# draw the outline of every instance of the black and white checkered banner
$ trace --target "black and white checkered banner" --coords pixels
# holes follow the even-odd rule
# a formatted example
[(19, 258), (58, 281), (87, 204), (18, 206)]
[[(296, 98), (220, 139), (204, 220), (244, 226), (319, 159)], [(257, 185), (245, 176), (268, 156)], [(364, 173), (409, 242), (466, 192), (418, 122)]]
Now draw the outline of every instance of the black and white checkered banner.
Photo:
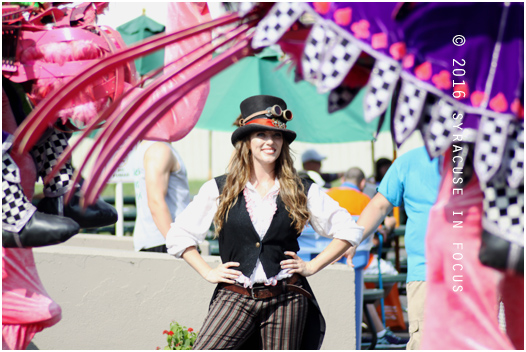
[(2, 154), (2, 174), (3, 180), (6, 180), (15, 183), (20, 183), (21, 181), (19, 169), (18, 167), (14, 161), (9, 154), (9, 153), (6, 152)]
[(456, 175), (460, 174), (463, 176), (461, 178), (457, 178), (455, 185), (456, 188), (465, 188), (470, 182), (473, 177), (474, 173), (473, 161), (474, 149), (474, 143), (470, 142), (460, 141), (456, 141), (452, 146), (452, 157), (450, 161), (453, 173)]
[(509, 130), (509, 136), (506, 148), (504, 164), (506, 169), (507, 184), (512, 188), (517, 188), (524, 179), (524, 121), (512, 123)]
[(508, 135), (508, 129), (510, 125), (510, 120), (503, 118), (499, 118), (482, 116), (476, 141), (474, 167), (481, 183), (486, 183), (494, 177), (501, 168)]
[(252, 2), (240, 2), (238, 3), (239, 7), (238, 12), (240, 16), (244, 16), (248, 13), (254, 8), (256, 3)]
[(429, 120), (422, 124), (422, 135), (426, 145), (427, 150), (432, 159), (440, 155), (447, 150), (449, 146), (453, 143), (454, 135), (462, 135), (462, 125), (461, 120), (458, 119), (459, 113), (453, 106), (444, 100), (440, 99), (431, 106)]
[[(424, 136), (425, 132), (429, 130), (431, 125), (432, 117), (432, 113), (433, 107), (439, 99), (438, 97), (432, 94), (428, 94), (425, 101), (424, 106), (422, 109), (422, 113), (417, 128), (421, 131), (421, 135)], [(431, 155), (430, 151), (430, 147), (428, 145), (426, 140), (424, 140), (425, 147), (429, 155)]]
[(409, 137), (419, 124), (423, 111), (424, 106), (426, 101), (427, 91), (418, 87), (412, 82), (407, 80), (403, 80), (392, 124), (392, 131), (394, 134), (395, 143), (399, 146)]
[[(48, 175), (56, 164), (59, 157), (68, 145), (68, 141), (64, 133), (60, 132), (55, 132), (48, 137), (44, 142), (34, 147), (31, 152), (36, 162), (38, 174), (43, 179)], [(66, 193), (71, 185), (72, 178), (74, 171), (71, 161), (69, 161), (63, 165), (59, 171), (48, 184), (44, 185), (44, 195), (50, 197), (56, 197)]]
[(483, 206), (484, 213), (483, 224), (496, 224), (499, 230), (495, 231), (495, 227), (489, 226), (484, 226), (484, 228), (493, 234), (504, 238), (507, 240), (524, 246), (524, 181), (518, 187), (514, 188), (509, 187), (504, 177), (500, 175), (491, 180), (487, 183), (480, 183), (484, 193)]
[(301, 61), (303, 76), (304, 80), (311, 83), (316, 86), (321, 74), (320, 71), (324, 56), (328, 49), (333, 46), (333, 42), (337, 37), (336, 33), (323, 21), (319, 21), (314, 24), (305, 43), (305, 47), (302, 56)]
[(256, 28), (256, 32), (252, 44), (253, 49), (269, 46), (275, 44), (283, 35), (299, 18), (303, 13), (302, 4), (295, 2), (291, 3), (285, 2), (281, 2), (275, 4), (266, 16), (259, 23)]
[(352, 102), (359, 92), (361, 88), (351, 88), (344, 85), (340, 85), (340, 86), (332, 90), (329, 95), (328, 100), (328, 112), (331, 113), (338, 111), (345, 108)]
[(20, 182), (20, 172), (17, 165), (9, 155), (8, 153), (3, 154), (2, 171), (3, 176), (2, 183), (2, 226), (3, 230), (17, 233), (20, 232), (25, 225), (30, 219), (36, 210), (36, 207), (31, 204), (24, 194)]
[(375, 63), (368, 82), (364, 99), (364, 117), (366, 122), (368, 123), (385, 112), (391, 101), (393, 92), (399, 79), (402, 66), (394, 61), (377, 59)]
[(361, 49), (346, 38), (339, 36), (337, 36), (332, 47), (328, 48), (327, 52), (323, 57), (323, 61), (320, 68), (320, 78), (317, 83), (317, 91), (322, 94), (326, 93), (340, 85), (357, 60), (361, 53)]
[(8, 152), (12, 145), (14, 138), (14, 136), (4, 131), (2, 133), (2, 139), (3, 137), (2, 144), (2, 153), (4, 153)]

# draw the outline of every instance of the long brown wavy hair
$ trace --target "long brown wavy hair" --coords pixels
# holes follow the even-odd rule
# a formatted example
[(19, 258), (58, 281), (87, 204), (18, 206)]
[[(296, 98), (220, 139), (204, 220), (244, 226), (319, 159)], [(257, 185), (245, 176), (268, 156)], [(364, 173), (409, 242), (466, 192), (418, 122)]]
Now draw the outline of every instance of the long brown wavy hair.
[[(280, 184), (280, 196), (292, 221), (295, 229), (300, 233), (303, 229), (309, 219), (309, 213), (307, 207), (307, 197), (304, 190), (304, 187), (293, 165), (293, 161), (290, 152), (289, 144), (284, 138), (281, 153), (275, 164), (275, 174)], [(243, 190), (250, 177), (253, 167), (252, 155), (250, 147), (250, 136), (238, 141), (235, 146), (235, 152), (230, 162), (225, 184), (222, 192), (219, 198), (218, 210), (214, 218), (215, 231), (217, 237), (228, 217), (229, 211), (236, 204), (239, 195)]]

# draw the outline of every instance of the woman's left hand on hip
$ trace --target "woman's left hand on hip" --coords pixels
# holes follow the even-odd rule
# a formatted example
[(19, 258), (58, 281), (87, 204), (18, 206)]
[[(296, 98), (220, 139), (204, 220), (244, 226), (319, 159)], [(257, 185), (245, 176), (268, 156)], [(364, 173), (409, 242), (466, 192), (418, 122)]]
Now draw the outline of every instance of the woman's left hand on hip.
[(295, 252), (287, 251), (284, 254), (292, 257), (293, 259), (282, 260), (280, 264), (282, 269), (289, 269), (289, 273), (293, 274), (297, 273), (305, 277), (313, 275), (314, 271), (310, 267), (310, 262), (306, 262), (301, 259)]

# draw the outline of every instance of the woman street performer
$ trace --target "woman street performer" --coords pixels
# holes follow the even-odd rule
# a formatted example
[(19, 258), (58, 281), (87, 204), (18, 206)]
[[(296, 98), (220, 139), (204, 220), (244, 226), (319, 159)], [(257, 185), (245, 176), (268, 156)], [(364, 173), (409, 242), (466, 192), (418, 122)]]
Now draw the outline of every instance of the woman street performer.
[[(300, 179), (294, 168), (289, 147), (297, 135), (285, 125), (293, 118), (282, 98), (261, 95), (247, 98), (240, 104), (241, 114), (235, 121), (236, 129), (230, 138), (236, 150), (230, 162), (228, 173), (205, 183), (195, 198), (172, 225), (167, 237), (168, 253), (185, 260), (207, 281), (218, 284), (211, 302), (209, 311), (193, 349), (320, 349), (325, 331), (325, 323), (311, 289), (305, 278), (316, 273), (335, 260), (351, 246), (356, 246), (363, 234), (363, 227), (357, 226), (350, 214), (329, 197), (314, 183)], [(308, 221), (319, 234), (333, 239), (324, 251), (309, 262), (303, 261), (297, 254), (299, 247), (297, 239)], [(219, 248), (222, 264), (213, 269), (202, 259), (196, 245), (204, 239), (213, 220), (219, 239)]]

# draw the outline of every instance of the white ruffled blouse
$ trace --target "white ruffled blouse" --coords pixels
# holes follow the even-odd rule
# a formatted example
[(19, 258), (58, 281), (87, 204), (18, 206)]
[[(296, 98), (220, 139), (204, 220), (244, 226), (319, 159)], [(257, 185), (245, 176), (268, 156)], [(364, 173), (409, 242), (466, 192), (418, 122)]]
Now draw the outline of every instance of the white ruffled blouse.
[[(188, 247), (196, 246), (204, 240), (218, 208), (219, 191), (215, 180), (213, 179), (204, 184), (193, 200), (182, 213), (177, 216), (167, 235), (166, 242), (168, 253), (179, 258)], [(347, 241), (356, 247), (362, 238), (364, 227), (358, 226), (346, 209), (341, 208), (337, 202), (331, 198), (316, 184), (312, 184), (308, 192), (307, 207), (310, 213), (310, 224), (317, 233), (328, 238), (336, 238)], [(276, 179), (275, 184), (264, 197), (261, 197), (253, 185), (249, 181), (243, 192), (246, 202), (247, 210), (253, 225), (262, 240), (269, 227), (277, 207), (276, 201), (280, 188), (278, 179)], [(259, 258), (250, 277), (242, 275), (236, 280), (247, 288), (256, 283), (263, 283), (267, 285), (276, 285), (277, 281), (291, 276), (286, 269), (279, 272), (275, 277), (267, 278)]]

